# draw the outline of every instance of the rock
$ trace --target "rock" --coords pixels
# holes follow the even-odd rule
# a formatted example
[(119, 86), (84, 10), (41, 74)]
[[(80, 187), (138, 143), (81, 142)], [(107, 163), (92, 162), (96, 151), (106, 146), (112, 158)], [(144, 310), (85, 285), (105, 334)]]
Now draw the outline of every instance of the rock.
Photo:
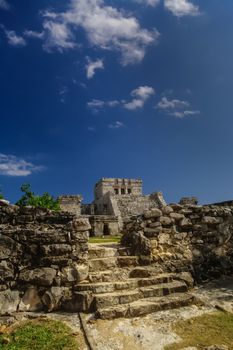
[(0, 199), (0, 206), (7, 206), (11, 203), (10, 202), (4, 199)]
[(229, 348), (227, 346), (223, 345), (211, 345), (213, 346), (204, 347), (204, 350), (228, 350)]
[(220, 219), (222, 218), (218, 218), (209, 216), (204, 216), (202, 222), (205, 224), (212, 225), (216, 225), (222, 222)]
[(162, 216), (162, 214), (161, 210), (157, 209), (158, 208), (154, 208), (150, 210), (146, 210), (144, 213), (144, 217), (147, 219), (153, 218), (157, 218), (161, 216)]
[(51, 286), (57, 273), (56, 269), (45, 267), (43, 268), (37, 268), (33, 270), (24, 270), (20, 272), (19, 278), (22, 282), (27, 283), (34, 284), (40, 286)]
[(158, 240), (159, 244), (171, 244), (171, 237), (170, 235), (165, 233), (161, 233), (158, 237)]
[(4, 283), (10, 280), (14, 280), (14, 269), (13, 265), (8, 261), (4, 260), (0, 262), (0, 283)]
[(164, 215), (168, 215), (172, 213), (173, 212), (173, 208), (170, 206), (164, 206), (163, 208), (162, 206), (162, 211)]
[(91, 226), (89, 220), (86, 218), (80, 218), (73, 220), (70, 225), (69, 228), (70, 226), (71, 231), (78, 232), (87, 231), (91, 229)]
[(187, 218), (183, 218), (180, 223), (180, 226), (183, 228), (187, 228), (192, 226), (192, 224), (191, 220)]
[(43, 304), (47, 311), (49, 312), (59, 310), (60, 307), (63, 299), (70, 298), (71, 296), (71, 292), (69, 288), (53, 287), (51, 289), (46, 291), (43, 296), (42, 299)]
[(43, 310), (43, 305), (37, 289), (36, 287), (30, 286), (26, 291), (19, 305), (19, 311), (23, 311), (38, 312)]
[(185, 282), (188, 287), (191, 288), (194, 286), (194, 280), (191, 274), (192, 273), (186, 272), (183, 272), (176, 274), (176, 278), (180, 280)]
[(62, 284), (73, 283), (77, 283), (87, 279), (88, 275), (89, 269), (88, 265), (74, 263), (72, 266), (68, 266), (64, 268), (62, 268), (60, 276), (61, 278), (61, 282)]
[(152, 228), (145, 228), (144, 231), (145, 236), (149, 238), (150, 237), (156, 237), (161, 231), (162, 233), (162, 226), (158, 226), (160, 227)]
[(165, 226), (169, 226), (173, 224), (173, 223), (172, 219), (166, 216), (161, 216), (159, 219), (159, 223), (160, 221), (161, 225)]
[(19, 291), (5, 290), (7, 291), (0, 292), (0, 315), (3, 315), (8, 314), (8, 315), (17, 311), (19, 303), (20, 303), (20, 298)]
[(179, 221), (183, 219), (184, 217), (184, 215), (179, 213), (171, 212), (170, 215), (170, 217), (176, 221)]

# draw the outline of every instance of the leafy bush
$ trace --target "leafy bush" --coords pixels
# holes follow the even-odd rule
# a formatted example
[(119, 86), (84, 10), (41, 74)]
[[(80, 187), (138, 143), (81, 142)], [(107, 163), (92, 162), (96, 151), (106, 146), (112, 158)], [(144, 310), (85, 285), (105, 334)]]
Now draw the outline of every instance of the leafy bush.
[(60, 206), (58, 200), (55, 200), (50, 194), (46, 192), (41, 196), (36, 195), (32, 192), (30, 184), (23, 184), (21, 187), (21, 191), (24, 193), (21, 198), (20, 198), (16, 204), (16, 205), (23, 206), (29, 206), (45, 208), (52, 210), (58, 211), (60, 210)]

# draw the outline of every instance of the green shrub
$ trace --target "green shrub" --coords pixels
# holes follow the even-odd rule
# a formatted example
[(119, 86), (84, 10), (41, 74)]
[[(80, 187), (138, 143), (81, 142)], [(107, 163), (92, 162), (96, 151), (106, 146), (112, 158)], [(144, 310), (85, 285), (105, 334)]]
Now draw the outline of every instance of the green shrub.
[(30, 184), (23, 184), (21, 187), (21, 191), (24, 193), (21, 198), (20, 198), (16, 204), (16, 205), (21, 206), (29, 206), (45, 208), (52, 210), (58, 211), (60, 210), (60, 206), (58, 200), (55, 200), (50, 194), (46, 192), (41, 196), (36, 195), (32, 192)]

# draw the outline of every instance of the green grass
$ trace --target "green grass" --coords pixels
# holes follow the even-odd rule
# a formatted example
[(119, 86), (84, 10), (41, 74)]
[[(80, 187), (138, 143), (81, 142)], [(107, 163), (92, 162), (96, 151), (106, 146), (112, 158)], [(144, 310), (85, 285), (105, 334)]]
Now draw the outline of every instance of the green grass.
[(89, 243), (120, 243), (121, 237), (122, 236), (105, 236), (103, 237), (90, 237), (89, 239)]
[(20, 325), (9, 330), (0, 335), (0, 349), (3, 350), (78, 350), (78, 346), (77, 341), (72, 333), (71, 329), (63, 323), (58, 321), (38, 319), (38, 320), (29, 321), (25, 322)]
[(228, 350), (233, 350), (233, 315), (223, 312), (217, 312), (213, 314), (208, 314), (198, 317), (193, 318), (188, 320), (182, 321), (177, 322), (173, 327), (173, 331), (183, 339), (180, 342), (171, 344), (171, 345), (165, 347), (166, 350), (179, 350), (188, 347), (196, 347), (201, 350), (205, 347), (213, 345), (223, 345), (228, 346)]

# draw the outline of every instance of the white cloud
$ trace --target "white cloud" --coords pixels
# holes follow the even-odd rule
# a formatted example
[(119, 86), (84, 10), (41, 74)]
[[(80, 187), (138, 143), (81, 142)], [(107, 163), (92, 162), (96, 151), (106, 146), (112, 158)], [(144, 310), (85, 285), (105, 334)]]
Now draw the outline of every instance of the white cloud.
[(25, 34), (23, 35), (29, 38), (39, 39), (43, 39), (45, 35), (45, 32), (44, 31), (40, 32), (29, 30), (25, 30), (23, 34)]
[(104, 64), (102, 59), (98, 59), (95, 61), (93, 61), (88, 58), (87, 57), (87, 62), (86, 67), (87, 77), (88, 79), (92, 79), (94, 77), (95, 73), (96, 70), (99, 69), (104, 69)]
[(126, 127), (125, 126), (122, 122), (118, 121), (114, 122), (116, 123), (110, 124), (107, 126), (111, 129), (118, 129)]
[(114, 108), (112, 107), (122, 106), (127, 109), (129, 110), (133, 110), (137, 109), (142, 108), (148, 99), (155, 94), (155, 90), (151, 87), (147, 86), (141, 86), (136, 89), (132, 91), (130, 95), (134, 98), (130, 102), (126, 102), (126, 100), (120, 100), (122, 101), (115, 100), (105, 101), (97, 99), (93, 99), (92, 101), (88, 102), (87, 106), (95, 112), (102, 108), (107, 107)]
[(95, 99), (93, 99), (93, 100), (87, 103), (88, 108), (92, 109), (93, 110), (97, 110), (104, 107), (105, 106), (105, 102), (101, 100)]
[(148, 86), (140, 86), (140, 87), (136, 89), (131, 92), (131, 96), (135, 98), (131, 101), (126, 103), (124, 103), (124, 107), (129, 110), (134, 110), (140, 108), (142, 108), (147, 100), (153, 95), (155, 94), (155, 92), (153, 88)]
[(141, 62), (148, 46), (158, 41), (159, 35), (158, 31), (154, 29), (150, 31), (142, 28), (136, 18), (126, 14), (123, 10), (119, 10), (112, 6), (106, 6), (103, 0), (70, 0), (69, 9), (64, 13), (48, 12), (44, 12), (44, 27), (47, 37), (44, 48), (50, 51), (55, 48), (61, 51), (67, 49), (71, 49), (75, 47), (76, 39), (74, 36), (75, 29), (83, 28), (89, 42), (92, 46), (106, 50), (112, 50), (120, 52), (122, 65), (124, 65)]
[(157, 107), (160, 109), (165, 109), (163, 110), (179, 108), (188, 107), (190, 106), (190, 103), (188, 101), (184, 101), (176, 99), (168, 100), (168, 98), (166, 97), (162, 97), (161, 101), (158, 103)]
[(105, 108), (103, 107), (108, 107), (112, 108), (117, 106), (121, 103), (119, 101), (115, 100), (106, 101), (95, 99), (94, 99), (87, 103), (88, 108), (89, 108), (96, 112), (100, 109)]
[(143, 5), (155, 7), (156, 6), (160, 3), (160, 0), (134, 0), (134, 2), (136, 2), (140, 4), (144, 4)]
[(136, 97), (134, 98), (142, 99), (144, 101), (146, 100), (155, 93), (155, 92), (153, 88), (148, 86), (140, 86), (140, 87), (136, 89), (131, 92), (131, 96)]
[(199, 7), (193, 4), (188, 0), (164, 0), (164, 6), (176, 16), (179, 17), (185, 16), (186, 15), (195, 16), (199, 14)]
[(170, 115), (175, 116), (175, 117), (180, 119), (190, 116), (195, 115), (199, 115), (200, 113), (200, 111), (196, 110), (185, 110), (183, 111), (177, 111), (169, 113)]
[(9, 10), (10, 8), (10, 4), (5, 0), (0, 0), (0, 9)]
[(51, 21), (46, 20), (43, 24), (46, 39), (44, 44), (43, 46), (45, 50), (45, 51), (50, 52), (55, 48), (60, 52), (64, 52), (63, 51), (68, 49), (72, 49), (76, 47), (75, 39), (73, 34), (69, 27), (65, 23), (61, 23), (53, 21), (49, 20)]
[(36, 172), (41, 171), (45, 168), (44, 167), (35, 165), (30, 162), (26, 161), (25, 160), (12, 155), (7, 155), (0, 153), (0, 175), (13, 176), (27, 176), (31, 174)]
[(135, 110), (143, 107), (144, 105), (144, 101), (139, 99), (133, 99), (132, 101), (124, 104), (124, 107), (129, 110)]
[(61, 87), (59, 93), (60, 97), (60, 101), (63, 103), (65, 103), (66, 97), (68, 92), (68, 88), (66, 86), (62, 86), (64, 87)]
[(27, 44), (26, 40), (22, 37), (18, 35), (17, 35), (15, 31), (11, 30), (4, 29), (5, 34), (7, 38), (9, 45), (17, 47), (23, 47), (27, 45)]
[(189, 102), (187, 101), (176, 99), (170, 99), (170, 100), (166, 97), (162, 97), (162, 98), (157, 105), (156, 108), (166, 113), (167, 114), (175, 117), (181, 119), (189, 116), (196, 115), (200, 114), (200, 111), (196, 110), (190, 110), (191, 106)]

